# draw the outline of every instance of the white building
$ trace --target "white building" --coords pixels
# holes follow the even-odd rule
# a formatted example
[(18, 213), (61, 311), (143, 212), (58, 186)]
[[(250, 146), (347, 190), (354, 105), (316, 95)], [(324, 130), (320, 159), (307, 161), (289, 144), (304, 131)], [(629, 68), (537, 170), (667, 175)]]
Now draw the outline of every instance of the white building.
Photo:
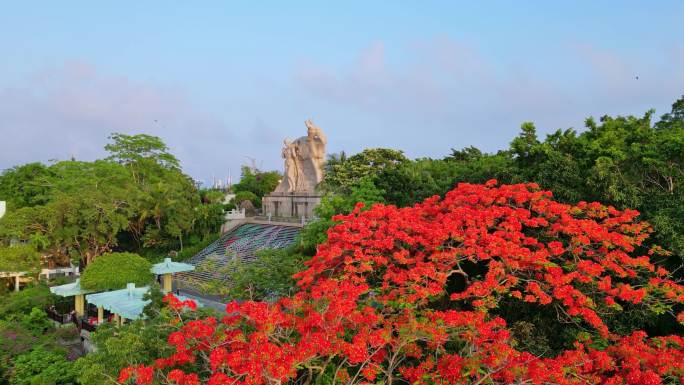
[(1, 219), (4, 215), (6, 211), (6, 202), (4, 201), (0, 201), (0, 217)]

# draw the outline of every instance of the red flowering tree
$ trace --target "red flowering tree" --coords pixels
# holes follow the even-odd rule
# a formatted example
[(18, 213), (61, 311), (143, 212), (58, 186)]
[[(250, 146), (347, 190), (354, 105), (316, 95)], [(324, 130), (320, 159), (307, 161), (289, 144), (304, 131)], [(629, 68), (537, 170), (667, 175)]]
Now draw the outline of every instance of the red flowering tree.
[[(305, 270), (297, 275), (301, 292), (272, 304), (261, 302), (230, 303), (222, 319), (209, 318), (184, 322), (179, 311), (178, 330), (168, 338), (176, 353), (157, 360), (154, 367), (130, 367), (121, 372), (120, 383), (153, 384), (336, 384), (648, 384), (681, 383), (684, 376), (684, 339), (679, 336), (648, 338), (642, 330), (619, 336), (604, 321), (628, 304), (650, 314), (672, 313), (684, 300), (684, 288), (670, 279), (667, 271), (652, 264), (650, 255), (665, 253), (658, 248), (643, 250), (642, 244), (651, 231), (646, 223), (636, 221), (637, 211), (621, 211), (595, 203), (563, 204), (553, 201), (551, 193), (531, 184), (501, 185), (492, 180), (485, 185), (461, 184), (441, 200), (437, 196), (410, 208), (376, 205), (364, 212), (359, 206), (352, 214), (335, 218), (340, 224), (332, 228)], [(494, 314), (504, 299), (557, 310), (559, 322), (571, 322), (606, 343), (600, 349), (586, 337), (554, 357), (541, 357), (516, 349), (505, 320)], [(170, 298), (172, 308), (180, 309), (187, 305)]]

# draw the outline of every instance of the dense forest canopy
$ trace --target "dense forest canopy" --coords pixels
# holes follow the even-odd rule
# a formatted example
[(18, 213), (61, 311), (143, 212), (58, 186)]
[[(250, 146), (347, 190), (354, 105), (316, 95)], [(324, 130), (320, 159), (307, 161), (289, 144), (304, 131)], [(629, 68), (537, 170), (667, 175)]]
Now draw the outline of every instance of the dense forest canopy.
[(0, 177), (0, 199), (8, 201), (8, 213), (0, 222), (0, 244), (6, 247), (11, 242), (21, 241), (43, 254), (50, 265), (65, 265), (70, 261), (88, 264), (104, 253), (112, 251), (129, 251), (158, 254), (175, 249), (182, 249), (184, 240), (196, 241), (217, 231), (222, 223), (223, 207), (221, 203), (202, 204), (200, 194), (191, 178), (182, 172), (178, 161), (159, 138), (146, 135), (113, 134), (110, 138), (112, 142), (105, 147), (110, 154), (107, 159), (90, 162), (71, 160), (58, 162), (48, 165), (33, 163), (8, 169)]

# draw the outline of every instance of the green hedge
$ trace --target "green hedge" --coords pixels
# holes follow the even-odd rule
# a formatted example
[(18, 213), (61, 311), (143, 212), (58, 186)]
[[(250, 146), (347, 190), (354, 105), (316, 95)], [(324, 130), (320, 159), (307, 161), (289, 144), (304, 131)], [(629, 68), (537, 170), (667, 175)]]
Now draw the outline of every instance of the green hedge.
[(87, 266), (81, 277), (81, 285), (84, 289), (104, 291), (104, 290), (125, 288), (127, 283), (134, 283), (138, 286), (144, 286), (150, 284), (153, 279), (153, 275), (150, 270), (152, 266), (150, 262), (136, 254), (130, 253), (111, 253), (104, 254), (96, 259)]

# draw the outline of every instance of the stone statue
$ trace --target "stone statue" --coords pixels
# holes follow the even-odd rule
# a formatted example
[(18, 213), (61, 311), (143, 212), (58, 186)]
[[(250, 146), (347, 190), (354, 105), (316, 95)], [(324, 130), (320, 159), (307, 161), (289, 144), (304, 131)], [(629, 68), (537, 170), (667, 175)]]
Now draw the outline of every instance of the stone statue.
[(307, 128), (307, 137), (309, 141), (311, 150), (311, 160), (314, 166), (316, 184), (320, 183), (323, 178), (323, 168), (325, 161), (325, 148), (327, 143), (327, 139), (322, 130), (310, 120), (305, 121)]
[(282, 152), (282, 156), (285, 161), (285, 170), (284, 180), (282, 183), (284, 188), (286, 189), (285, 192), (291, 192), (295, 190), (297, 183), (299, 175), (299, 171), (297, 161), (297, 149), (292, 142), (285, 138), (284, 142), (284, 146)]
[(319, 127), (314, 124), (310, 119), (305, 122), (307, 129), (307, 136), (303, 136), (291, 142), (285, 138), (282, 153), (285, 165), (284, 177), (274, 192), (287, 193), (300, 192), (313, 193), (315, 188), (323, 179), (323, 173), (322, 171), (325, 159), (325, 149), (327, 142), (327, 138)]

